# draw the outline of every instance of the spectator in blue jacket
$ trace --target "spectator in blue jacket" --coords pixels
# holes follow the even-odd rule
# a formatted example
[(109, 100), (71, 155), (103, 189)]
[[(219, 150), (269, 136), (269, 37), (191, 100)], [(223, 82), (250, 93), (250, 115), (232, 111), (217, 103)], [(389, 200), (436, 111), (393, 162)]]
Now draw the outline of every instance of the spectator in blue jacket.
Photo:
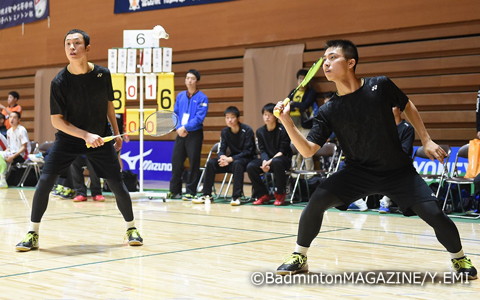
[[(199, 71), (192, 69), (187, 72), (185, 79), (185, 84), (188, 90), (180, 92), (177, 96), (174, 107), (174, 111), (180, 119), (180, 121), (176, 129), (177, 135), (172, 156), (172, 177), (170, 183), (170, 198), (181, 198), (186, 201), (192, 200), (196, 193), (196, 188), (198, 183), (201, 151), (204, 136), (203, 129), (203, 123), (208, 111), (208, 99), (206, 95), (197, 88), (197, 83), (201, 77)], [(182, 176), (184, 169), (184, 162), (188, 156), (189, 162), (189, 170), (186, 181), (186, 193), (182, 196)]]

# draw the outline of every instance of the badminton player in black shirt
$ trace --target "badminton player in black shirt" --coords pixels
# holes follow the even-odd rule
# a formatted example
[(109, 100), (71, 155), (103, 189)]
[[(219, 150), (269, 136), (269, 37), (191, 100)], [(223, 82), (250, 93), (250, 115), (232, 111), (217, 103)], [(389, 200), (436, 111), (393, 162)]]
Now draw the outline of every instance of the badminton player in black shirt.
[(25, 238), (15, 246), (17, 251), (29, 251), (38, 248), (38, 234), (41, 219), (46, 210), (50, 191), (57, 179), (59, 172), (69, 167), (73, 160), (80, 155), (86, 155), (98, 176), (105, 179), (116, 198), (117, 205), (126, 223), (128, 242), (130, 246), (139, 246), (143, 244), (143, 240), (135, 227), (131, 199), (127, 189), (121, 177), (120, 167), (117, 157), (116, 150), (120, 150), (122, 145), (122, 138), (118, 137), (112, 142), (104, 143), (101, 137), (111, 135), (110, 124), (115, 135), (120, 134), (116, 119), (113, 104), (113, 92), (110, 73), (108, 69), (89, 62), (87, 56), (90, 49), (90, 37), (86, 32), (76, 29), (71, 29), (64, 38), (64, 48), (69, 64), (58, 73), (51, 83), (50, 107), (52, 125), (57, 129), (56, 138), (47, 158), (33, 198), (30, 228)]
[(470, 279), (476, 279), (477, 271), (464, 253), (456, 225), (441, 211), (431, 190), (415, 170), (410, 158), (402, 149), (392, 111), (392, 107), (399, 107), (416, 130), (428, 157), (442, 162), (447, 155), (443, 149), (432, 141), (415, 106), (401, 90), (387, 77), (357, 78), (354, 70), (358, 62), (357, 48), (352, 42), (344, 40), (327, 41), (323, 68), (326, 78), (336, 84), (337, 92), (327, 103), (320, 108), (309, 135), (305, 139), (294, 125), (289, 115), (290, 106), (279, 102), (275, 108), (282, 112), (279, 116), (292, 141), (301, 154), (306, 157), (312, 156), (325, 142), (334, 131), (346, 157), (346, 167), (327, 178), (319, 184), (302, 213), (299, 223), (297, 242), (294, 252), (277, 270), (277, 274), (283, 275), (308, 271), (307, 258), (306, 253), (311, 243), (319, 233), (324, 212), (331, 207), (346, 209), (351, 202), (370, 194), (382, 194), (389, 197), (398, 204), (401, 210), (406, 216), (416, 214), (433, 228), (437, 238), (450, 254), (454, 269), (458, 272), (467, 272)]

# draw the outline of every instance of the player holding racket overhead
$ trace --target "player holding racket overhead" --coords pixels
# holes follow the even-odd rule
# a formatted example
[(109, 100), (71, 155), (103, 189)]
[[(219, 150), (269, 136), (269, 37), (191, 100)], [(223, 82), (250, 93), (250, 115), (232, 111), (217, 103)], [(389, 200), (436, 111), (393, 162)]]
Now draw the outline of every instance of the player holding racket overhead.
[[(113, 134), (118, 135), (119, 131), (112, 102), (113, 98), (113, 92), (110, 73), (108, 69), (88, 62), (88, 53), (90, 49), (90, 38), (88, 34), (78, 29), (72, 29), (64, 37), (64, 48), (69, 64), (56, 75), (51, 84), (50, 108), (52, 125), (58, 130), (55, 142), (48, 155), (33, 197), (30, 228), (25, 238), (15, 246), (17, 251), (27, 251), (38, 248), (38, 235), (41, 218), (46, 210), (50, 191), (56, 181), (59, 172), (68, 167), (77, 156), (84, 154), (91, 163), (99, 177), (105, 178), (116, 199), (117, 205), (126, 222), (128, 242), (130, 246), (139, 246), (143, 244), (143, 240), (135, 227), (131, 199), (127, 189), (121, 177), (119, 162), (115, 151), (121, 149), (122, 143), (122, 137), (114, 138), (115, 143), (105, 143), (101, 136), (111, 135), (110, 124), (113, 129)], [(87, 148), (87, 144), (92, 146)]]
[[(294, 125), (289, 113), (290, 106), (282, 101), (277, 104), (276, 109), (281, 113), (279, 117), (284, 125), (292, 141), (301, 154), (307, 157), (312, 156), (325, 142), (332, 132), (335, 132), (346, 158), (346, 167), (327, 178), (317, 186), (302, 214), (299, 223), (297, 242), (294, 251), (276, 271), (281, 275), (308, 271), (306, 251), (319, 232), (325, 210), (334, 206), (344, 210), (355, 200), (370, 194), (384, 194), (397, 203), (406, 216), (416, 214), (433, 228), (438, 240), (450, 254), (454, 269), (458, 272), (467, 272), (470, 279), (475, 279), (478, 273), (469, 259), (465, 257), (457, 228), (453, 222), (441, 211), (431, 190), (416, 171), (408, 155), (402, 150), (392, 112), (392, 107), (398, 106), (415, 128), (428, 156), (442, 162), (446, 155), (443, 149), (432, 141), (415, 106), (401, 90), (387, 77), (357, 78), (355, 72), (358, 61), (357, 47), (351, 42), (344, 40), (327, 41), (323, 68), (326, 78), (336, 84), (337, 92), (326, 104), (320, 107), (309, 135), (305, 138)], [(419, 253), (419, 262), (423, 259)]]

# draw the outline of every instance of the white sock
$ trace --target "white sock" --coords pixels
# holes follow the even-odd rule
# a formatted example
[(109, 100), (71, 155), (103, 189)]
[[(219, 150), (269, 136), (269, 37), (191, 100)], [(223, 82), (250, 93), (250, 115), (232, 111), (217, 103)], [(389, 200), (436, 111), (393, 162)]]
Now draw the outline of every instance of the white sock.
[(134, 227), (135, 227), (135, 220), (133, 220), (129, 222), (126, 222), (127, 229)]
[(450, 253), (451, 259), (457, 259), (465, 256), (463, 249), (462, 248), (459, 252), (455, 253)]
[(29, 231), (33, 231), (37, 233), (37, 234), (39, 233), (39, 229), (40, 223), (30, 222)]
[(307, 252), (309, 248), (310, 247), (304, 247), (297, 244), (296, 243), (294, 252), (299, 253), (306, 256)]

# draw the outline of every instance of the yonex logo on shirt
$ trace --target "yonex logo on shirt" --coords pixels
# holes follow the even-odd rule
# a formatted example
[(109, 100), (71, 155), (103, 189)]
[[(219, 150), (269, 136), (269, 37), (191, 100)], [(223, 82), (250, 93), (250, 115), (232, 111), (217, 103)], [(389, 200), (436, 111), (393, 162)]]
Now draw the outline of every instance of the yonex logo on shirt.
[(97, 75), (98, 78), (102, 77), (103, 73), (100, 73), (98, 74)]

